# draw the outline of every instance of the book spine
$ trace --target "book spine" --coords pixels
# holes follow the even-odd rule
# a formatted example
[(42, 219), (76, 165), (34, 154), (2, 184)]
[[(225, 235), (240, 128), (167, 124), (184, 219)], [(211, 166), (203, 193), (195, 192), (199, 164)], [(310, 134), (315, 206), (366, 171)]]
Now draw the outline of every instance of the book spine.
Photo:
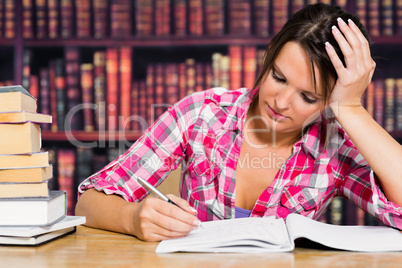
[(189, 34), (192, 35), (203, 35), (203, 21), (204, 23), (203, 16), (204, 18), (203, 9), (203, 1), (201, 0), (189, 0)]
[(397, 78), (399, 79), (396, 79), (396, 120), (396, 127), (398, 131), (402, 130), (402, 78)]
[[(50, 114), (50, 101), (49, 74), (49, 70), (46, 68), (41, 68), (40, 71), (40, 109), (41, 113), (46, 114)], [(41, 124), (41, 129), (45, 130), (49, 130), (50, 128), (50, 124)]]
[(25, 89), (29, 89), (30, 88), (29, 81), (30, 83), (29, 79), (31, 74), (31, 70), (30, 66), (32, 57), (32, 51), (29, 49), (25, 49), (23, 52), (23, 60), (22, 79), (22, 85)]
[(243, 60), (244, 58), (243, 65), (243, 82), (244, 80), (243, 86), (247, 88), (252, 88), (256, 79), (257, 59), (257, 48), (254, 46), (247, 46), (245, 47), (244, 48), (244, 53)]
[[(270, 24), (269, 25), (270, 15), (270, 1), (262, 0), (255, 0), (254, 3), (254, 31), (257, 35), (265, 37), (269, 36), (270, 32), (269, 28)], [(299, 1), (294, 1), (294, 3), (295, 3)]]
[(186, 65), (183, 61), (183, 63), (179, 63), (178, 69), (179, 68), (178, 72), (179, 78), (179, 99), (181, 99), (185, 97), (186, 96), (186, 92), (187, 88), (186, 87), (187, 83), (186, 70)]
[(230, 57), (226, 55), (225, 55), (220, 58), (219, 71), (220, 78), (219, 85), (225, 88), (230, 89)]
[(106, 85), (106, 53), (103, 51), (96, 51), (94, 54), (94, 88), (95, 108), (95, 126), (97, 130), (102, 131), (106, 131), (106, 105), (105, 101)]
[(46, 9), (46, 0), (35, 0), (36, 8), (36, 38), (39, 39), (43, 39), (47, 37), (47, 28)]
[(81, 96), (79, 76), (80, 76), (80, 66), (79, 62), (80, 58), (80, 54), (78, 48), (74, 47), (66, 47), (64, 52), (65, 64), (66, 85), (67, 99), (67, 112), (72, 114), (68, 127), (72, 130), (80, 130), (82, 125), (82, 110), (78, 109), (79, 105), (81, 102)]
[(118, 110), (118, 94), (119, 94), (118, 90), (119, 86), (118, 65), (118, 48), (107, 48), (106, 53), (106, 70), (107, 92), (106, 96), (107, 100), (107, 118), (108, 130), (117, 130)]
[(203, 91), (205, 88), (204, 81), (205, 77), (204, 70), (204, 65), (201, 63), (196, 63), (195, 66), (195, 90), (196, 92)]
[(56, 61), (52, 60), (49, 63), (49, 81), (50, 101), (50, 111), (52, 118), (51, 129), (54, 133), (58, 131), (57, 121), (58, 123), (57, 114), (57, 107), (56, 86), (56, 81), (55, 66), (55, 62)]
[(131, 103), (130, 96), (131, 95), (132, 71), (131, 67), (132, 65), (132, 51), (131, 47), (121, 47), (119, 53), (120, 51), (120, 63), (119, 61), (120, 67), (119, 69), (120, 73), (120, 106), (119, 129), (126, 130), (130, 128), (130, 114), (131, 110), (130, 103)]
[(111, 7), (111, 36), (114, 37), (127, 37), (131, 35), (131, 12), (130, 14), (131, 9), (130, 0), (112, 0)]
[(396, 95), (395, 89), (395, 85), (396, 81), (394, 78), (388, 78), (386, 79), (385, 80), (385, 117), (384, 121), (385, 125), (384, 128), (389, 132), (394, 130), (394, 126), (395, 120), (394, 121), (395, 115), (395, 108), (394, 106), (395, 100), (394, 96)]
[[(347, 2), (349, 1), (345, 0), (336, 0), (335, 2), (335, 6), (336, 5), (340, 7), (345, 10), (347, 9)], [(331, 2), (330, 0), (328, 4), (331, 4)]]
[(187, 5), (186, 0), (174, 0), (174, 31), (175, 35), (180, 36), (185, 36), (187, 33)]
[(155, 107), (154, 112), (155, 110), (155, 117), (151, 119), (153, 120), (150, 122), (154, 122), (165, 110), (165, 69), (163, 64), (156, 64), (155, 67)]
[(239, 35), (251, 35), (251, 0), (234, 0), (229, 2), (229, 33)]
[(273, 33), (276, 34), (279, 32), (284, 25), (288, 19), (288, 10), (289, 0), (273, 0)]
[(154, 31), (154, 15), (153, 0), (137, 0), (136, 3), (136, 35), (139, 36), (149, 36), (153, 35)]
[(375, 89), (374, 87), (374, 118), (379, 125), (384, 126), (384, 89), (385, 85), (384, 84), (384, 80), (380, 79), (379, 79), (374, 82)]
[(382, 35), (385, 36), (391, 36), (394, 34), (393, 27), (393, 11), (392, 0), (383, 0), (381, 1), (382, 9)]
[(73, 0), (61, 0), (60, 5), (60, 16), (61, 22), (60, 20), (61, 30), (61, 34), (60, 34), (62, 38), (70, 38), (74, 36), (74, 14), (73, 10), (74, 10), (73, 4)]
[(107, 34), (108, 13), (108, 1), (106, 0), (96, 0), (98, 1), (93, 1), (93, 5), (94, 33), (94, 37), (97, 38), (103, 38), (107, 37), (108, 33)]
[[(23, 0), (22, 3), (23, 12), (22, 27), (22, 32), (23, 38), (27, 39), (31, 39), (34, 37), (33, 20), (33, 0)], [(2, 11), (0, 8), (0, 13), (1, 15)], [(1, 17), (0, 20), (1, 22)]]
[(146, 85), (146, 107), (144, 107), (145, 113), (145, 117), (148, 124), (152, 124), (150, 123), (153, 122), (154, 114), (155, 94), (155, 68), (154, 64), (150, 64), (147, 66)]
[(257, 67), (257, 73), (256, 71), (257, 76), (259, 75), (262, 70), (263, 66), (263, 61), (265, 53), (265, 49), (257, 49), (256, 59), (257, 63), (256, 61)]
[(58, 131), (64, 131), (64, 126), (66, 114), (65, 115), (66, 91), (66, 81), (64, 72), (64, 68), (65, 64), (63, 59), (58, 59), (56, 60), (55, 61), (55, 82), (56, 94), (57, 122), (57, 127)]
[(368, 27), (370, 35), (376, 37), (380, 36), (380, 21), (379, 16), (380, 18), (379, 5), (379, 0), (368, 0)]
[(0, 0), (0, 37), (4, 37), (4, 31), (3, 26), (4, 28), (4, 21), (3, 23), (4, 17), (4, 1), (6, 0)]
[(140, 119), (139, 117), (138, 123), (139, 123), (138, 127), (140, 131), (144, 131), (148, 128), (147, 117), (147, 106), (148, 108), (147, 103), (149, 97), (149, 93), (147, 89), (148, 86), (145, 81), (140, 81), (139, 85), (138, 94), (139, 94), (138, 101), (138, 112)]
[(81, 72), (81, 80), (82, 99), (83, 103), (85, 106), (83, 112), (84, 110), (84, 130), (87, 131), (94, 131), (93, 114), (92, 103), (93, 105), (93, 64), (87, 63), (85, 64), (81, 64), (80, 68)]
[(89, 38), (91, 35), (91, 1), (89, 0), (75, 0), (76, 14), (76, 34), (78, 38)]
[(29, 86), (29, 91), (32, 96), (36, 99), (39, 100), (39, 80), (37, 75), (30, 75), (29, 81), (30, 79)]
[(366, 27), (367, 27), (367, 5), (366, 0), (356, 0), (356, 14), (360, 19), (361, 23)]
[(48, 34), (49, 38), (54, 39), (59, 37), (59, 21), (58, 23), (59, 15), (59, 1), (57, 0), (47, 0), (48, 20)]
[(158, 36), (162, 36), (171, 34), (170, 33), (170, 0), (155, 0), (155, 34)]
[(195, 92), (195, 60), (191, 58), (187, 59), (186, 58), (185, 64), (186, 62), (186, 74), (187, 80), (186, 91), (186, 95), (189, 95)]
[(66, 191), (67, 195), (67, 215), (74, 215), (75, 199), (74, 175), (75, 171), (75, 151), (71, 149), (59, 149), (57, 153), (58, 171), (58, 182), (59, 190)]
[(235, 45), (231, 45), (233, 46), (229, 46), (230, 67), (229, 69), (230, 71), (230, 88), (231, 90), (235, 90), (242, 87), (242, 53), (243, 49), (241, 46)]
[(224, 4), (224, 0), (205, 0), (205, 33), (208, 35), (216, 36), (220, 36), (224, 34), (225, 30), (225, 19)]
[(399, 37), (400, 36), (402, 35), (402, 0), (396, 0), (396, 33)]
[(166, 102), (169, 106), (175, 104), (179, 99), (179, 89), (178, 68), (178, 64), (174, 63), (171, 63), (166, 65), (165, 71), (166, 91)]
[(212, 85), (213, 87), (217, 87), (220, 86), (220, 66), (222, 55), (221, 53), (217, 53), (217, 52), (212, 54), (212, 75), (213, 73), (212, 80)]
[(292, 3), (292, 7), (291, 5), (292, 10), (292, 14), (294, 14), (298, 11), (302, 9), (304, 6), (304, 0), (293, 0)]
[(130, 121), (130, 128), (133, 130), (139, 130), (139, 123), (140, 125), (139, 118), (139, 83), (141, 82), (137, 81), (133, 81), (132, 84), (132, 89), (130, 98), (131, 104), (130, 102), (131, 110), (131, 115), (133, 116), (133, 120)]
[(15, 38), (16, 34), (15, 24), (16, 16), (16, 5), (14, 0), (5, 0), (5, 13), (4, 30), (4, 34), (5, 38), (11, 39)]
[(209, 89), (212, 88), (213, 80), (213, 72), (211, 64), (206, 63), (205, 65), (204, 63), (205, 79), (205, 89)]

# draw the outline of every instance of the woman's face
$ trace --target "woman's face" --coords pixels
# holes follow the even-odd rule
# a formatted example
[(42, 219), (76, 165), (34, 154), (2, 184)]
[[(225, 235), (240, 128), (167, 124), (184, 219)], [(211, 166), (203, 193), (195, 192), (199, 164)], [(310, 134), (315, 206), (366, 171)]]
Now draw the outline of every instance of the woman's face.
[(322, 91), (319, 70), (315, 65), (317, 92), (314, 87), (313, 73), (308, 56), (304, 49), (297, 42), (288, 42), (283, 46), (274, 63), (272, 69), (262, 81), (259, 90), (259, 99), (257, 112), (267, 123), (272, 131), (273, 129), (277, 134), (300, 135), (302, 128), (315, 119), (324, 109), (324, 101), (322, 95)]

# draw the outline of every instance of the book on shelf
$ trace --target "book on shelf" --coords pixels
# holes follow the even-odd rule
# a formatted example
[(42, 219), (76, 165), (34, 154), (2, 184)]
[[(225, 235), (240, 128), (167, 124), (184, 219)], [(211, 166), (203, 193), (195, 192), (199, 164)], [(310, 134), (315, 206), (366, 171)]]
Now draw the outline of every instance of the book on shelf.
[[(42, 68), (41, 67), (39, 76), (40, 102), (40, 109), (41, 113), (46, 114), (50, 114), (50, 98), (49, 77), (49, 72), (47, 68)], [(50, 128), (50, 124), (43, 124), (42, 127), (43, 130), (49, 130)]]
[(13, 198), (36, 197), (45, 197), (49, 195), (48, 188), (48, 181), (42, 181), (44, 182), (28, 183), (20, 183), (10, 182), (0, 183), (0, 198)]
[(136, 11), (135, 16), (136, 24), (135, 22), (136, 28), (136, 35), (139, 36), (149, 36), (153, 35), (154, 31), (154, 15), (153, 0), (137, 0), (135, 3), (136, 7), (135, 9)]
[(272, 12), (273, 30), (273, 34), (277, 34), (282, 28), (287, 21), (289, 16), (288, 12), (289, 0), (272, 0)]
[(70, 38), (74, 36), (74, 32), (73, 28), (74, 22), (74, 14), (75, 14), (73, 6), (73, 1), (75, 0), (60, 0), (60, 28), (61, 28), (60, 32), (60, 36), (63, 38)]
[(188, 0), (188, 26), (189, 34), (192, 35), (199, 35), (197, 36), (203, 35), (204, 31), (204, 18), (203, 1), (201, 0)]
[(104, 51), (95, 51), (94, 54), (93, 64), (94, 68), (93, 76), (94, 76), (93, 80), (94, 90), (95, 112), (95, 128), (98, 130), (106, 130), (106, 71), (106, 55)]
[(81, 64), (80, 68), (81, 70), (81, 77), (80, 82), (82, 93), (82, 101), (83, 105), (86, 105), (83, 110), (84, 116), (84, 130), (87, 131), (94, 131), (93, 110), (91, 106), (92, 106), (93, 102), (93, 64), (91, 63), (84, 63), (86, 64)]
[(75, 201), (75, 188), (74, 179), (76, 158), (75, 154), (75, 150), (71, 149), (59, 149), (57, 153), (57, 159), (58, 179), (57, 177), (58, 183), (58, 189), (67, 192), (67, 215), (74, 215)]
[(170, 20), (171, 8), (170, 4), (170, 0), (155, 0), (154, 3), (154, 15), (155, 35), (158, 36), (163, 36), (170, 35), (170, 24), (171, 24)]
[(177, 36), (185, 36), (187, 33), (187, 1), (185, 0), (173, 0), (173, 12), (174, 34)]
[(47, 37), (47, 20), (46, 15), (47, 17), (46, 10), (46, 0), (35, 0), (35, 9), (36, 16), (34, 16), (36, 19), (36, 24), (35, 22), (36, 28), (36, 35), (35, 35), (37, 39), (43, 39)]
[(123, 37), (127, 37), (131, 35), (131, 0), (111, 0), (110, 9), (110, 36), (116, 38)]
[(57, 110), (57, 106), (56, 85), (56, 78), (55, 61), (53, 58), (49, 63), (48, 71), (49, 77), (48, 75), (49, 81), (48, 80), (49, 85), (50, 109), (50, 113), (53, 119), (51, 123), (51, 129), (54, 133), (58, 131), (57, 118), (58, 111)]
[(255, 218), (257, 217), (203, 222), (203, 227), (193, 231), (187, 236), (182, 238), (167, 240), (163, 240), (156, 249), (156, 253), (187, 252), (235, 252), (254, 253), (277, 252), (286, 252), (293, 251), (295, 247), (295, 239), (304, 238), (329, 248), (352, 251), (374, 252), (395, 251), (402, 251), (402, 234), (397, 230), (383, 226), (342, 226), (323, 223), (313, 220), (298, 214), (289, 214), (286, 219), (271, 217), (261, 218)]
[(229, 17), (229, 26), (228, 24), (230, 34), (241, 35), (251, 35), (251, 0), (233, 0), (229, 2), (229, 9), (228, 13)]
[[(262, 0), (254, 0), (253, 6), (254, 12), (254, 33), (259, 36), (268, 37), (270, 33), (270, 28), (269, 30), (270, 22), (270, 1)], [(293, 1), (294, 3), (298, 1)]]
[(5, 38), (11, 39), (15, 38), (16, 34), (16, 4), (15, 0), (4, 0), (5, 5), (4, 8), (4, 34)]
[(75, 111), (78, 107), (81, 102), (80, 76), (80, 53), (78, 47), (66, 47), (64, 52), (66, 84), (67, 101), (66, 105), (67, 111), (73, 113), (69, 123), (68, 124), (71, 130), (80, 130), (82, 123), (82, 111), (80, 110)]
[(49, 38), (54, 39), (59, 37), (59, 4), (60, 0), (47, 0), (47, 10), (48, 30), (48, 34)]
[(10, 198), (0, 198), (0, 216), (0, 226), (44, 226), (53, 224), (65, 217), (66, 213), (66, 192), (62, 191), (49, 191), (48, 197), (32, 197)]
[(36, 113), (37, 109), (36, 99), (32, 97), (29, 93), (24, 90), (26, 92), (16, 91), (8, 91), (11, 90), (17, 89), (19, 88), (24, 89), (20, 86), (8, 86), (6, 87), (0, 87), (1, 98), (0, 99), (0, 113), (9, 112), (19, 112), (24, 111), (34, 113)]
[(5, 124), (0, 124), (0, 154), (23, 154), (36, 153), (40, 151), (41, 145), (41, 141), (40, 128), (39, 124), (28, 122), (27, 123)]
[(119, 65), (120, 87), (120, 100), (119, 105), (120, 103), (119, 120), (119, 129), (123, 130), (127, 130), (130, 128), (130, 124), (129, 120), (131, 115), (131, 101), (130, 94), (131, 96), (132, 72), (132, 51), (131, 47), (125, 46), (119, 48)]
[(76, 230), (76, 226), (86, 223), (86, 218), (81, 216), (66, 216), (61, 220), (52, 225), (46, 226), (32, 226), (28, 227), (22, 226), (10, 226), (12, 227), (4, 226), (0, 227), (0, 244), (17, 245), (34, 245), (36, 246), (60, 237), (66, 234), (72, 233)]
[(76, 24), (76, 36), (79, 38), (89, 38), (91, 35), (91, 2), (93, 1), (87, 0), (75, 0), (75, 4)]
[(13, 154), (0, 154), (0, 169), (4, 169), (25, 168), (30, 168), (45, 167), (49, 165), (48, 154), (47, 152), (38, 152), (40, 153), (24, 154), (19, 154), (21, 155)]
[(108, 24), (108, 0), (96, 0), (98, 1), (93, 1), (92, 10), (93, 8), (93, 21), (94, 37), (97, 38), (105, 38), (108, 34), (107, 30)]
[(25, 49), (23, 50), (22, 59), (22, 81), (21, 83), (23, 88), (28, 89), (30, 88), (30, 84), (31, 68), (32, 55), (32, 51), (29, 49)]
[(41, 123), (50, 123), (52, 122), (52, 118), (50, 115), (46, 114), (33, 113), (29, 112), (21, 111), (23, 112), (1, 112), (0, 115), (0, 123), (22, 123), (30, 121), (30, 122)]
[(58, 132), (59, 131), (64, 131), (64, 126), (66, 114), (66, 81), (64, 72), (64, 68), (65, 64), (63, 59), (60, 58), (56, 59), (54, 63), (55, 71), (55, 87), (56, 107), (57, 117), (52, 120), (56, 123)]
[(107, 87), (106, 91), (107, 109), (107, 124), (109, 130), (117, 130), (118, 124), (118, 107), (119, 85), (119, 74), (118, 70), (119, 62), (119, 56), (118, 49), (110, 47), (106, 49), (106, 79), (107, 83), (106, 87)]
[(53, 178), (53, 172), (52, 165), (49, 165), (45, 167), (31, 168), (8, 169), (0, 169), (0, 183), (8, 182), (11, 183), (40, 183)]
[(204, 6), (205, 32), (206, 35), (215, 36), (219, 36), (224, 34), (225, 32), (225, 1), (223, 0), (205, 0)]

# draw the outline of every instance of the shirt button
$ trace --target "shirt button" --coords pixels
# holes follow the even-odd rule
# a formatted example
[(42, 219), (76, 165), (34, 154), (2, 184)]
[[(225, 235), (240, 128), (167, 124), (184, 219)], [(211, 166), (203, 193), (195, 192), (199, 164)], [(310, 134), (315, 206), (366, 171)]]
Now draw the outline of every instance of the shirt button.
[(299, 196), (298, 199), (299, 203), (300, 202), (304, 201), (304, 197), (303, 196)]
[(273, 188), (272, 187), (268, 187), (267, 190), (268, 193), (271, 194), (273, 193)]

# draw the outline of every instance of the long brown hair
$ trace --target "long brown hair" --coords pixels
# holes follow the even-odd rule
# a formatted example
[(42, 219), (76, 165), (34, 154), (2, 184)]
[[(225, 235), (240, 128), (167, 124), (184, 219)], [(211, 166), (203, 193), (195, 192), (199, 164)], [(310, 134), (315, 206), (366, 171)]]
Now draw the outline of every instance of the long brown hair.
[[(265, 77), (266, 77), (273, 67), (274, 62), (280, 51), (286, 43), (292, 41), (296, 42), (304, 48), (310, 61), (312, 70), (315, 90), (317, 90), (315, 64), (320, 71), (321, 85), (323, 92), (323, 96), (326, 105), (332, 91), (333, 85), (337, 78), (337, 74), (325, 49), (325, 42), (329, 42), (334, 48), (339, 57), (345, 66), (344, 57), (339, 46), (332, 33), (332, 26), (337, 25), (337, 18), (341, 18), (346, 22), (350, 19), (355, 23), (369, 42), (370, 42), (367, 32), (361, 23), (358, 17), (348, 13), (339, 7), (320, 3), (313, 5), (309, 5), (299, 11), (292, 16), (283, 27), (279, 33), (275, 35), (265, 51), (262, 69), (253, 88), (257, 88)], [(258, 98), (258, 93), (253, 101), (254, 104)]]

